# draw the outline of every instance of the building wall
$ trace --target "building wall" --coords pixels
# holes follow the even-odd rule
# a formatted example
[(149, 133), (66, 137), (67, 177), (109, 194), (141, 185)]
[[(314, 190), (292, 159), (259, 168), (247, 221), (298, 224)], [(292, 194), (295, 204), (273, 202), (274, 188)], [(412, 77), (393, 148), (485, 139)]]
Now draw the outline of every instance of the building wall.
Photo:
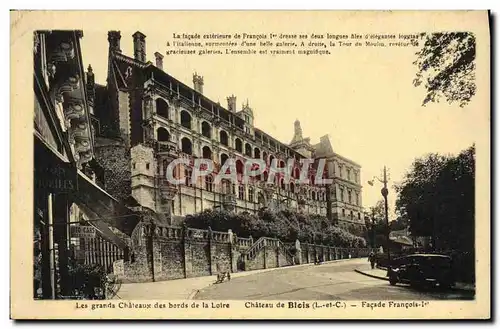
[(126, 200), (131, 194), (131, 176), (130, 163), (131, 163), (129, 151), (123, 143), (119, 141), (109, 139), (97, 138), (94, 149), (95, 159), (104, 170), (104, 175), (103, 180), (106, 191), (119, 200)]
[[(289, 158), (301, 159), (300, 150), (295, 150), (253, 127), (253, 112), (248, 105), (241, 109), (229, 111), (215, 104), (201, 106), (207, 100), (183, 85), (179, 86), (178, 82), (161, 82), (157, 79), (150, 79), (139, 67), (134, 66), (134, 90), (121, 91), (114, 87), (119, 115), (119, 129), (127, 145), (144, 143), (149, 145), (158, 141), (160, 128), (168, 132), (170, 142), (187, 158), (202, 157), (204, 148), (208, 147), (217, 168), (222, 165), (220, 160), (222, 154), (244, 161), (250, 158), (260, 158), (270, 165), (271, 157), (286, 163)], [(348, 159), (337, 155), (329, 159), (334, 175), (335, 192), (332, 199), (332, 212), (340, 222), (344, 222), (348, 225), (363, 225), (360, 177), (360, 167)], [(226, 193), (221, 186), (214, 186), (211, 192), (206, 189), (205, 182), (201, 180), (194, 186), (181, 186), (173, 201), (172, 213), (176, 216), (182, 216), (218, 206), (224, 206), (223, 197)], [(151, 163), (149, 172), (137, 169), (138, 173), (132, 173), (133, 196), (143, 205), (159, 210), (158, 191), (161, 183), (154, 176), (165, 177), (163, 165), (164, 158), (156, 158), (142, 159), (140, 154), (133, 154), (131, 162), (138, 164)], [(310, 184), (305, 190), (299, 192), (297, 184), (292, 177), (292, 184), (285, 184), (284, 191), (275, 183), (275, 192), (288, 199), (284, 202), (289, 207), (298, 209), (297, 198), (299, 194), (307, 200), (301, 211), (323, 215), (327, 214), (326, 191), (324, 187)], [(246, 211), (253, 212), (269, 204), (267, 199), (265, 204), (259, 203), (259, 193), (265, 195), (260, 183), (250, 183), (243, 186), (244, 196), (239, 198), (240, 183), (234, 187), (236, 198), (236, 212)], [(190, 140), (192, 155), (183, 154), (183, 140)], [(228, 145), (223, 145), (219, 135), (223, 130), (227, 135)], [(140, 139), (137, 135), (132, 144), (129, 136), (132, 131), (143, 133)], [(190, 117), (190, 128), (183, 126), (183, 116)], [(210, 136), (205, 136), (202, 127), (208, 124)], [(340, 188), (344, 189), (344, 200), (339, 200)], [(160, 103), (165, 105), (166, 113), (160, 113)], [(352, 196), (351, 203), (347, 199), (347, 195), (350, 190)], [(237, 140), (241, 141), (241, 150), (237, 149)], [(241, 124), (234, 124), (241, 119), (248, 120)], [(148, 179), (155, 188), (149, 189)], [(309, 174), (314, 177), (314, 170)], [(225, 120), (226, 115), (230, 122)]]
[(146, 282), (154, 280), (158, 281), (202, 276), (215, 275), (220, 271), (237, 272), (237, 261), (242, 253), (250, 247), (250, 243), (238, 243), (238, 239), (230, 232), (220, 232), (191, 229), (184, 230), (179, 227), (157, 226), (153, 237), (151, 237), (150, 225), (142, 223), (137, 226), (132, 235), (131, 259), (123, 261), (123, 273), (116, 273), (124, 283), (131, 282)]

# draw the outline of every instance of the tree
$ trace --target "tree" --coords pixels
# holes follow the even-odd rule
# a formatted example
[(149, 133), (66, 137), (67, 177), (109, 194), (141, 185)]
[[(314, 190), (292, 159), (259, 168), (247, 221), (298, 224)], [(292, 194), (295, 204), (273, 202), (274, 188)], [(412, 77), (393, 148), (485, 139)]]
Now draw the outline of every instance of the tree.
[(407, 219), (400, 216), (396, 218), (398, 219), (389, 222), (390, 230), (391, 231), (398, 231), (402, 230), (407, 229), (409, 225), (409, 221)]
[(474, 234), (475, 152), (476, 147), (472, 146), (455, 157), (432, 154), (416, 160), (402, 182), (395, 187), (398, 194), (396, 205), (398, 212), (408, 219), (411, 233), (415, 236), (432, 236), (435, 249), (452, 250), (459, 250), (470, 252), (474, 250)]
[(375, 223), (382, 222), (380, 221), (385, 222), (385, 205), (383, 200), (379, 200), (375, 205), (375, 206), (370, 207), (370, 211), (369, 216), (370, 218), (374, 217), (374, 219)]
[(439, 102), (440, 98), (444, 96), (449, 103), (457, 103), (462, 107), (468, 104), (476, 92), (475, 73), (476, 43), (474, 34), (469, 32), (448, 32), (444, 33), (423, 34), (425, 41), (423, 48), (417, 54), (417, 59), (413, 64), (417, 66), (417, 70), (416, 77), (413, 82), (414, 86), (418, 87), (423, 83), (427, 92), (422, 104), (424, 106), (429, 102)]

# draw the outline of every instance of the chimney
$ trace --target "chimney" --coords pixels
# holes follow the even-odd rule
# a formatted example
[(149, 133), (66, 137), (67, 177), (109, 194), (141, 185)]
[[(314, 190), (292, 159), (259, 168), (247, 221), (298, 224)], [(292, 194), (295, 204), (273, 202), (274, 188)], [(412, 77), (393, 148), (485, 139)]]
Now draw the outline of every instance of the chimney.
[(202, 76), (197, 75), (197, 73), (195, 73), (194, 75), (193, 73), (193, 78), (194, 90), (200, 93), (201, 94), (203, 94), (203, 89), (204, 81)]
[(134, 58), (139, 61), (144, 62), (146, 62), (146, 47), (145, 40), (146, 36), (142, 33), (138, 31), (133, 34), (134, 52)]
[(93, 71), (91, 65), (89, 65), (86, 75), (87, 79), (86, 80), (87, 102), (89, 107), (90, 114), (94, 114), (94, 110), (95, 90), (95, 79)]
[(108, 31), (108, 35), (109, 49), (111, 51), (121, 52), (120, 46), (121, 32), (119, 31)]
[(154, 54), (156, 61), (156, 67), (162, 70), (163, 70), (163, 60), (164, 56), (158, 52), (155, 52)]
[(228, 106), (228, 110), (232, 112), (236, 112), (236, 96), (232, 95), (228, 97), (227, 98)]

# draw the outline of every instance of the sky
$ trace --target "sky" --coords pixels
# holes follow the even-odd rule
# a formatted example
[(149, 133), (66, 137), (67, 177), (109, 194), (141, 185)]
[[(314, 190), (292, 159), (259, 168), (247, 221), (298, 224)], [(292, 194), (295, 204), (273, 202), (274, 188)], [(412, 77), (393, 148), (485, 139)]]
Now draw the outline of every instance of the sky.
[[(421, 105), (426, 91), (411, 85), (417, 69), (413, 64), (418, 48), (413, 47), (395, 48), (335, 48), (329, 56), (178, 56), (164, 56), (163, 67), (166, 72), (188, 85), (192, 86), (192, 76), (195, 71), (204, 77), (204, 95), (226, 106), (226, 97), (232, 94), (236, 95), (238, 107), (247, 99), (254, 112), (255, 126), (265, 131), (282, 142), (289, 143), (293, 136), (293, 122), (300, 119), (304, 137), (310, 137), (312, 145), (318, 143), (321, 136), (328, 134), (335, 152), (362, 165), (361, 174), (363, 206), (369, 208), (382, 198), (380, 192), (381, 185), (370, 186), (366, 182), (376, 176), (381, 176), (383, 167), (387, 166), (390, 176), (390, 185), (401, 181), (415, 158), (433, 152), (445, 154), (457, 153), (483, 138), (489, 125), (489, 113), (482, 108), (485, 97), (478, 85), (478, 93), (465, 108), (444, 103)], [(88, 17), (103, 22), (98, 29), (83, 29), (84, 36), (81, 42), (84, 66), (92, 65), (97, 83), (105, 84), (107, 68), (107, 30), (121, 30), (121, 52), (133, 57), (133, 32), (140, 31), (146, 35), (146, 59), (154, 62), (154, 52), (165, 54), (167, 41), (172, 41), (172, 33), (257, 33), (261, 32), (306, 33), (417, 33), (435, 26), (432, 18), (408, 16), (419, 23), (402, 25), (406, 18), (390, 16), (377, 17), (366, 15), (324, 15), (317, 12), (287, 14), (277, 19), (264, 13), (252, 15), (224, 13), (185, 13), (181, 15), (170, 12), (155, 15), (136, 21), (126, 14), (120, 19), (102, 21), (106, 16)], [(394, 220), (395, 191), (391, 188), (389, 193), (390, 217)], [(446, 23), (453, 27), (453, 19)]]

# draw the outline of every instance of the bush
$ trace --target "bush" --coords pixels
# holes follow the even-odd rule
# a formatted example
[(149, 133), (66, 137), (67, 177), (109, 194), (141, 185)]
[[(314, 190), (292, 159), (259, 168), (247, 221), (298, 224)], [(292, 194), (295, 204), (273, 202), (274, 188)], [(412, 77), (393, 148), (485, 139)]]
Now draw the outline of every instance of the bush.
[(94, 300), (97, 299), (105, 299), (105, 291), (107, 278), (106, 273), (100, 265), (96, 264), (82, 264), (74, 263), (69, 267), (70, 285), (71, 297)]
[(226, 231), (230, 229), (239, 236), (245, 237), (250, 235), (255, 239), (262, 237), (268, 237), (277, 238), (285, 242), (293, 242), (297, 239), (302, 242), (307, 242), (342, 247), (347, 247), (362, 248), (366, 247), (366, 240), (336, 226), (330, 224), (324, 216), (314, 215), (308, 215), (289, 210), (284, 210), (277, 212), (266, 209), (261, 210), (257, 215), (251, 214), (247, 212), (241, 213), (233, 213), (223, 210), (215, 210), (209, 209), (197, 214), (186, 216), (186, 226), (201, 229), (207, 229), (209, 226), (212, 230), (219, 231)]

